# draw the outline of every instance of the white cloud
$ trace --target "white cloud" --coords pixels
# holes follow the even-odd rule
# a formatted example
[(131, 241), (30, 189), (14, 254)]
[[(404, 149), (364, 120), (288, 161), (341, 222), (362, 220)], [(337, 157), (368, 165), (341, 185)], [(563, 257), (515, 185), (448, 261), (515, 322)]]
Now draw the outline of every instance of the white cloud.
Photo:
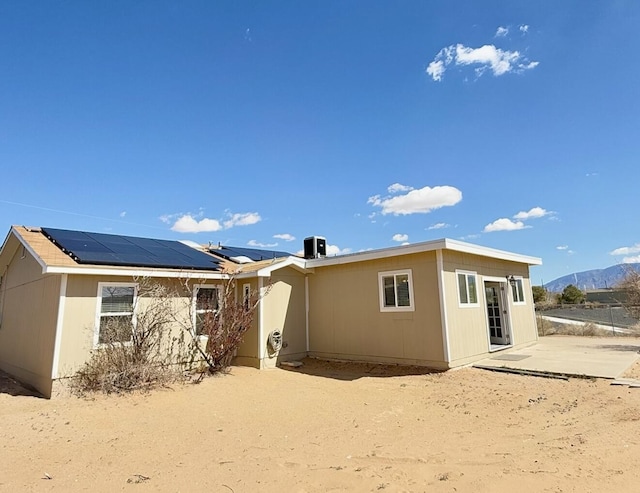
[(540, 62), (530, 61), (524, 57), (517, 51), (502, 50), (494, 45), (485, 45), (478, 48), (467, 47), (461, 44), (443, 47), (426, 69), (427, 74), (431, 76), (434, 81), (441, 81), (447, 66), (453, 63), (457, 65), (480, 65), (476, 70), (477, 76), (481, 76), (486, 70), (490, 69), (494, 76), (499, 76), (512, 72), (518, 73), (535, 68)]
[(248, 246), (260, 248), (269, 248), (277, 246), (278, 244), (277, 242), (268, 244), (258, 242), (255, 240), (249, 240), (247, 243)]
[(387, 188), (388, 192), (394, 194), (394, 193), (405, 192), (412, 190), (413, 190), (413, 187), (400, 184), (401, 183), (394, 183)]
[(529, 25), (523, 24), (524, 25), (520, 25), (519, 28), (520, 32), (524, 34), (528, 33), (529, 29)]
[(640, 263), (640, 255), (636, 256), (628, 257), (624, 257), (623, 259), (623, 263)]
[(630, 247), (621, 247), (614, 250), (610, 252), (610, 255), (618, 256), (621, 255), (634, 255), (640, 253), (640, 243), (638, 243)]
[(557, 250), (566, 252), (566, 254), (571, 255), (573, 255), (575, 252), (573, 250), (569, 249), (568, 245), (558, 245), (560, 246), (556, 246), (556, 248)]
[(395, 234), (394, 236), (393, 234), (392, 240), (398, 242), (406, 242), (408, 239), (409, 238), (407, 234)]
[(337, 245), (333, 245), (327, 244), (326, 248), (327, 252), (327, 256), (333, 256), (351, 253), (351, 249), (349, 248), (340, 249)]
[(505, 231), (511, 231), (524, 229), (530, 227), (525, 225), (522, 221), (513, 221), (508, 218), (501, 218), (485, 226), (483, 232), (488, 233), (488, 232)]
[(171, 228), (174, 231), (186, 233), (194, 233), (218, 231), (223, 228), (219, 221), (214, 219), (204, 218), (198, 221), (188, 214), (186, 214), (177, 219)]
[(432, 77), (433, 80), (438, 82), (442, 80), (442, 77), (446, 69), (445, 64), (442, 60), (433, 60), (428, 66), (426, 70), (427, 74)]
[(283, 240), (288, 242), (293, 241), (296, 239), (293, 235), (286, 233), (282, 233), (284, 234), (279, 234), (273, 235), (274, 238)]
[(122, 211), (119, 215), (119, 217), (123, 218), (125, 217), (127, 213), (126, 211)]
[(521, 220), (525, 220), (535, 218), (540, 218), (551, 214), (551, 212), (544, 209), (540, 207), (534, 207), (528, 211), (522, 211), (513, 216), (515, 220), (516, 219)]
[(432, 225), (427, 228), (429, 230), (435, 230), (442, 229), (450, 227), (450, 225), (446, 223), (444, 223), (440, 222), (442, 223), (437, 223)]
[(260, 214), (254, 212), (248, 213), (227, 213), (227, 220), (221, 221), (217, 219), (202, 217), (205, 214), (201, 211), (197, 214), (188, 213), (186, 214), (168, 214), (164, 215), (159, 218), (163, 223), (169, 224), (173, 222), (171, 230), (179, 232), (191, 233), (210, 232), (218, 231), (231, 228), (235, 226), (243, 226), (255, 224), (261, 220)]
[(536, 61), (532, 61), (528, 63), (523, 63), (518, 65), (518, 71), (521, 72), (525, 70), (529, 70), (534, 68), (538, 66), (540, 62)]
[(241, 226), (252, 225), (257, 223), (261, 221), (261, 217), (258, 213), (254, 212), (248, 213), (242, 213), (228, 214), (229, 219), (224, 222), (225, 230), (235, 226)]
[(495, 36), (496, 37), (502, 37), (506, 36), (509, 32), (509, 28), (507, 27), (499, 26), (496, 31)]
[(373, 196), (368, 199), (368, 203), (381, 208), (382, 214), (407, 215), (417, 213), (428, 213), (436, 209), (447, 206), (453, 206), (462, 200), (462, 192), (456, 188), (451, 186), (437, 186), (432, 188), (427, 186), (420, 189), (411, 189), (407, 194), (390, 197), (382, 197), (378, 195)]

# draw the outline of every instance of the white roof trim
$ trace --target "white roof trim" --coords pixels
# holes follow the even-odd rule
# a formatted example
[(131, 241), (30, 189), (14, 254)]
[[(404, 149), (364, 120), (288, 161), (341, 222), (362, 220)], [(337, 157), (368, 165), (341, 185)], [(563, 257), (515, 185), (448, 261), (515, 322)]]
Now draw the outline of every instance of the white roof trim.
[[(19, 241), (22, 245), (38, 263), (42, 268), (42, 274), (46, 273), (47, 264), (44, 261), (31, 247), (28, 242), (24, 239), (16, 229), (12, 226), (9, 234), (14, 234)], [(5, 242), (9, 239), (7, 235), (7, 239)], [(4, 250), (4, 244), (3, 247)]]
[(260, 269), (256, 272), (258, 277), (269, 277), (273, 271), (290, 266), (298, 269), (304, 271), (308, 270), (305, 260), (300, 258), (291, 256), (285, 260)]
[(444, 250), (450, 250), (498, 259), (531, 265), (542, 265), (542, 260), (537, 257), (528, 256), (454, 240), (447, 238), (418, 243), (368, 251), (331, 257), (306, 260), (306, 266), (310, 268), (364, 261), (373, 260), (431, 251)]
[(185, 270), (181, 271), (177, 270), (176, 271), (156, 269), (130, 268), (122, 268), (105, 266), (85, 265), (80, 266), (48, 266), (43, 270), (43, 274), (63, 274), (86, 275), (113, 276), (136, 277), (169, 278), (194, 279), (226, 279), (230, 276), (224, 272), (197, 271)]

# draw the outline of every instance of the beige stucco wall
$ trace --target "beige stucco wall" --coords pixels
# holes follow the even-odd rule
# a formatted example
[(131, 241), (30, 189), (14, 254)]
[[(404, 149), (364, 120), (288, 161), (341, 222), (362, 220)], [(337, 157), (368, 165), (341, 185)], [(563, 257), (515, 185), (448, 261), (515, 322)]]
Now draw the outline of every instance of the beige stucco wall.
[[(258, 314), (258, 319), (262, 321), (263, 327), (261, 344), (264, 356), (260, 366), (264, 368), (274, 367), (279, 362), (302, 357), (306, 355), (306, 313), (305, 290), (305, 275), (292, 268), (288, 267), (274, 272), (269, 280), (265, 280), (264, 284), (268, 292), (261, 303), (262, 314)], [(273, 353), (267, 343), (269, 334), (275, 330), (279, 330), (282, 334), (283, 347), (280, 351)]]
[(22, 381), (34, 387), (48, 398), (51, 393), (52, 371), (56, 326), (61, 279), (60, 275), (42, 275), (42, 268), (28, 252), (23, 252), (22, 247), (10, 248), (16, 245), (6, 245), (0, 264), (0, 273), (3, 282), (0, 290), (2, 317), (0, 321), (0, 367)]
[[(256, 368), (260, 366), (258, 351), (258, 308), (253, 313), (253, 317), (251, 326), (244, 336), (244, 341), (238, 348), (234, 364), (247, 366), (251, 366)], [(257, 279), (238, 279), (236, 282), (237, 300), (242, 302), (244, 295), (244, 285), (249, 284), (252, 296), (257, 294), (258, 286)]]
[[(508, 310), (511, 322), (512, 343), (514, 347), (537, 341), (537, 336), (528, 265), (458, 252), (444, 250), (443, 255), (443, 279), (450, 352), (450, 367), (456, 367), (489, 356), (488, 326), (484, 282), (488, 278), (494, 278), (506, 281), (507, 275), (522, 276), (525, 301), (525, 305), (514, 305), (510, 288), (507, 284)], [(478, 306), (460, 306), (456, 270), (477, 272)]]
[[(135, 283), (135, 279), (128, 277), (114, 277), (75, 275), (69, 275), (67, 285), (64, 314), (59, 357), (58, 373), (59, 377), (69, 376), (79, 369), (81, 365), (89, 359), (94, 348), (98, 294), (99, 283)], [(189, 333), (184, 330), (191, 327), (190, 317), (191, 295), (193, 285), (187, 291), (181, 287), (181, 282), (177, 280), (159, 280), (150, 281), (162, 283), (170, 288), (168, 292), (173, 293), (168, 299), (166, 306), (171, 309), (176, 322), (171, 324), (164, 340), (164, 348), (169, 352), (169, 344), (176, 344), (181, 338), (187, 342), (191, 341)], [(139, 296), (136, 306), (136, 313), (143, 313), (147, 306), (155, 301), (153, 297)], [(201, 336), (200, 341), (204, 346), (207, 339)], [(198, 280), (190, 284), (205, 284)], [(207, 285), (216, 285), (210, 280)]]
[[(321, 357), (423, 365), (438, 368), (445, 368), (436, 258), (435, 251), (417, 254), (317, 268), (313, 274), (309, 274), (309, 300), (310, 354)], [(412, 273), (415, 312), (381, 312), (380, 305), (378, 273), (383, 272), (410, 269)]]

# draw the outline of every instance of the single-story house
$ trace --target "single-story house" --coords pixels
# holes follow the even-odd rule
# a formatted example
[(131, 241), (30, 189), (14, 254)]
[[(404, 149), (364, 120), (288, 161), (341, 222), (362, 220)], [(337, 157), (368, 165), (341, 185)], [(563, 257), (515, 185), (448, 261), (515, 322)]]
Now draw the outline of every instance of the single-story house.
[[(197, 307), (201, 295), (217, 289), (232, 273), (241, 296), (251, 291), (262, 293), (251, 329), (247, 332), (234, 363), (268, 369), (285, 360), (313, 357), (426, 366), (443, 370), (469, 364), (495, 351), (525, 346), (538, 340), (528, 266), (541, 264), (541, 259), (447, 239), (437, 240), (331, 257), (326, 257), (324, 238), (312, 237), (305, 240), (305, 257), (279, 252), (53, 229), (12, 226), (0, 250), (0, 368), (50, 397), (57, 380), (71, 375), (101, 346), (101, 326), (111, 317), (133, 317), (126, 307), (136, 295), (138, 279), (153, 279), (163, 283), (186, 282), (192, 285), (187, 303)], [(282, 343), (273, 350), (274, 333)], [(197, 332), (197, 317), (193, 317), (193, 330)]]

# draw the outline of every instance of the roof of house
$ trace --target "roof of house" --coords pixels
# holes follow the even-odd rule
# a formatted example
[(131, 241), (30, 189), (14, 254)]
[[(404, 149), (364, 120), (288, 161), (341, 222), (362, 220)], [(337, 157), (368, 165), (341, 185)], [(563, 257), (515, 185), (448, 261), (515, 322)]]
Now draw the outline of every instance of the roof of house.
[[(262, 255), (270, 260), (255, 261), (248, 259), (244, 264), (230, 259), (234, 257), (216, 255), (216, 250), (203, 245), (198, 251), (195, 244), (164, 240), (157, 240), (99, 233), (91, 233), (35, 227), (13, 226), (0, 250), (0, 255), (4, 252), (11, 238), (15, 238), (38, 262), (42, 267), (44, 273), (62, 273), (162, 277), (183, 277), (220, 279), (231, 274), (242, 276), (255, 276), (259, 270), (282, 264), (287, 258), (271, 258), (272, 250)], [(256, 258), (256, 250), (252, 249), (252, 255)]]
[(436, 240), (360, 252), (335, 256), (307, 260), (306, 266), (310, 268), (379, 259), (438, 250), (449, 250), (454, 251), (531, 265), (542, 265), (541, 258), (518, 254), (455, 240), (445, 238)]
[[(269, 276), (274, 271), (288, 266), (301, 271), (308, 271), (320, 267), (387, 258), (431, 251), (448, 250), (531, 265), (541, 265), (542, 259), (449, 239), (443, 239), (336, 256), (311, 259), (304, 259), (284, 252), (236, 247), (215, 247), (200, 245), (194, 243), (79, 232), (46, 228), (32, 228), (21, 226), (13, 226), (0, 250), (1, 256), (11, 237), (15, 237), (33, 256), (43, 268), (43, 274), (53, 273), (109, 275), (213, 279), (220, 279), (232, 274), (241, 277)], [(154, 262), (144, 258), (139, 262), (138, 248), (167, 248), (176, 255), (173, 262)], [(106, 250), (122, 248), (122, 253), (133, 253), (123, 261), (107, 254)], [(98, 242), (94, 246), (101, 254), (84, 251), (85, 240)], [(190, 260), (182, 264), (178, 261), (183, 253), (197, 259), (195, 264)]]

